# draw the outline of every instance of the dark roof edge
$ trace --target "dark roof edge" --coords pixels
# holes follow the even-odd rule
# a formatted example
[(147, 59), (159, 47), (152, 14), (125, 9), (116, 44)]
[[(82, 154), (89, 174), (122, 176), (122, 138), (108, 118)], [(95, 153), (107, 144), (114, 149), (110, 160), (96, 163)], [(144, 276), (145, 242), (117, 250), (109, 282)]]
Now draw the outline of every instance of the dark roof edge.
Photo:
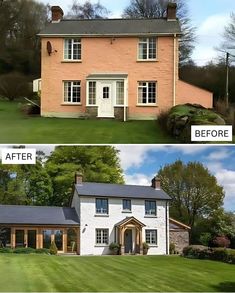
[(173, 35), (179, 36), (183, 34), (180, 32), (172, 32), (170, 33), (125, 33), (101, 34), (62, 34), (45, 34), (41, 33), (37, 34), (37, 36), (42, 37), (95, 37), (111, 37), (116, 36), (125, 37), (129, 37), (148, 36), (148, 35), (155, 36), (175, 36)]
[(51, 224), (39, 223), (35, 224), (29, 223), (16, 223), (12, 222), (14, 223), (0, 223), (0, 226), (14, 225), (17, 226), (28, 226), (32, 227), (39, 226), (44, 226), (42, 227), (47, 226), (45, 227), (49, 226), (58, 227), (56, 226), (62, 227), (79, 226), (81, 225), (79, 223), (59, 224)]

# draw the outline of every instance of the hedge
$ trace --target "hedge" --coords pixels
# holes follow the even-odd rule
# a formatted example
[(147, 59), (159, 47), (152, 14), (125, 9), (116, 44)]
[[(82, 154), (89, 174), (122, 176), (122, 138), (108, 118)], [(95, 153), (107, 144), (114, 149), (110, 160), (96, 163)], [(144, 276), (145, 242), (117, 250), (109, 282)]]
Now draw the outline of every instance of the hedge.
[(228, 263), (235, 264), (235, 249), (221, 248), (209, 248), (205, 246), (197, 245), (192, 245), (185, 247), (183, 250), (183, 256), (189, 258), (203, 259), (207, 259), (225, 262)]
[(0, 248), (0, 253), (9, 253), (26, 254), (30, 254), (34, 253), (39, 254), (50, 254), (49, 249), (41, 249), (25, 248), (18, 248), (14, 249), (8, 248)]

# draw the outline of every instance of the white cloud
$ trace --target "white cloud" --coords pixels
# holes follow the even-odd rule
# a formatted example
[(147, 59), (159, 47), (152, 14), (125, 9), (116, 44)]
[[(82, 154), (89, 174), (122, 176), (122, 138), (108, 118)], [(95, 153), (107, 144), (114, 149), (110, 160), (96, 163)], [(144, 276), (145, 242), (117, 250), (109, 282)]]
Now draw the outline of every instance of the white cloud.
[(208, 157), (206, 158), (209, 160), (222, 160), (230, 157), (231, 156), (231, 152), (229, 150), (225, 149), (220, 149), (220, 150), (210, 153)]
[(197, 64), (202, 65), (215, 58), (218, 56), (218, 52), (215, 48), (219, 46), (223, 39), (223, 34), (225, 25), (229, 24), (230, 18), (230, 13), (215, 14), (208, 17), (200, 24), (197, 33), (198, 38), (197, 39), (197, 43), (193, 54), (193, 58)]
[(152, 178), (154, 177), (154, 175), (150, 176), (146, 176), (145, 174), (139, 173), (135, 173), (131, 175), (124, 174), (125, 183), (131, 185), (138, 185), (149, 186)]

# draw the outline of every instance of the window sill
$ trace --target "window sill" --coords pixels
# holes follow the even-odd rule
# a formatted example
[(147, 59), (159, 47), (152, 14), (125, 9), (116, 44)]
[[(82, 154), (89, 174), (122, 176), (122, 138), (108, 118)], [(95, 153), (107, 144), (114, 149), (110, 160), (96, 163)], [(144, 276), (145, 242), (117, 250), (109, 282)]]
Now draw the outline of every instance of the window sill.
[(156, 104), (136, 104), (136, 107), (158, 107), (158, 105)]
[(157, 218), (157, 215), (145, 215), (144, 218)]
[(109, 214), (96, 214), (93, 216), (98, 217), (109, 217)]
[(82, 104), (80, 103), (62, 103), (61, 106), (82, 106)]
[(132, 211), (128, 210), (123, 210), (122, 213), (132, 213)]
[(60, 62), (62, 63), (82, 63), (82, 60), (64, 60), (62, 61)]
[(157, 59), (137, 59), (137, 62), (159, 62), (159, 60)]
[(93, 105), (86, 105), (86, 107), (97, 107), (99, 106), (95, 104)]
[(96, 244), (95, 247), (108, 247), (110, 245), (106, 244)]
[(148, 244), (149, 246), (149, 248), (157, 248), (159, 246), (156, 244)]

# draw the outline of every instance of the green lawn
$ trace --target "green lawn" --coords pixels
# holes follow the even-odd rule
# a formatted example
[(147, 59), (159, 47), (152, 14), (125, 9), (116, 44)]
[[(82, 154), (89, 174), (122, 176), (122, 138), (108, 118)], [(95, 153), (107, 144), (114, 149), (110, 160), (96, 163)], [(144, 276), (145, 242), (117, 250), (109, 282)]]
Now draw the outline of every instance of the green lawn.
[(44, 292), (89, 291), (117, 292), (119, 291), (146, 292), (163, 291), (167, 292), (178, 291), (208, 292), (213, 291), (235, 291), (235, 266), (223, 263), (210, 261), (185, 259), (178, 256), (106, 256), (96, 257), (58, 256), (0, 254), (0, 291)]
[(76, 144), (91, 143), (103, 144), (114, 143), (146, 144), (165, 143), (176, 143), (175, 140), (167, 135), (161, 130), (156, 121), (129, 121), (125, 123), (124, 122), (108, 120), (91, 120), (69, 119), (48, 118), (36, 117), (28, 117), (19, 111), (19, 103), (0, 100), (0, 143), (14, 144), (38, 143), (49, 144), (78, 143)]

